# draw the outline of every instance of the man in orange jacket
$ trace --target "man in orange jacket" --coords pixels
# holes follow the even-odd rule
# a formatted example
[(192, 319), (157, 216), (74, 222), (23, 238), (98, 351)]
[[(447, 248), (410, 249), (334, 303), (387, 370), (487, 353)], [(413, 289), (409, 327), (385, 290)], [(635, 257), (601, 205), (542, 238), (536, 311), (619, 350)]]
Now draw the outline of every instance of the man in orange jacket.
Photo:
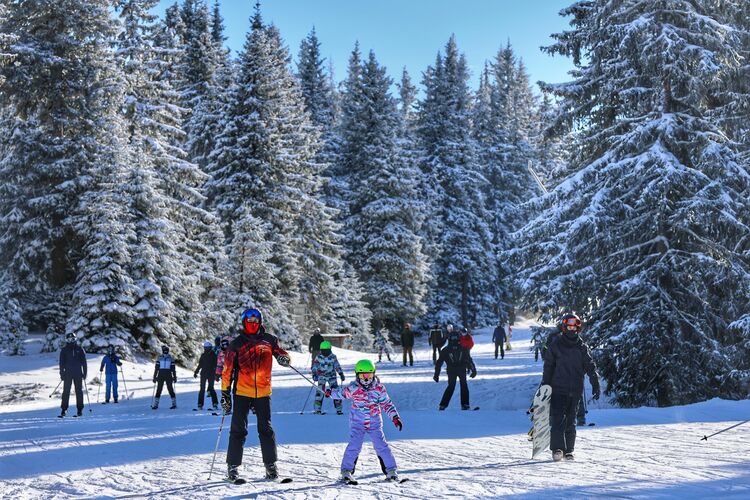
[(228, 473), (226, 478), (235, 482), (239, 477), (239, 467), (242, 462), (245, 441), (248, 431), (248, 414), (252, 406), (255, 410), (260, 444), (267, 479), (278, 479), (278, 473), (276, 465), (277, 452), (274, 432), (271, 425), (271, 407), (270, 402), (272, 360), (274, 356), (279, 364), (286, 367), (290, 365), (290, 359), (288, 353), (280, 347), (276, 337), (266, 332), (262, 324), (263, 319), (260, 311), (255, 308), (244, 311), (241, 318), (243, 327), (242, 333), (231, 342), (226, 352), (222, 378), (222, 397), (221, 402), (225, 415), (232, 411), (232, 398), (230, 388), (234, 380), (234, 411), (232, 417), (227, 456)]

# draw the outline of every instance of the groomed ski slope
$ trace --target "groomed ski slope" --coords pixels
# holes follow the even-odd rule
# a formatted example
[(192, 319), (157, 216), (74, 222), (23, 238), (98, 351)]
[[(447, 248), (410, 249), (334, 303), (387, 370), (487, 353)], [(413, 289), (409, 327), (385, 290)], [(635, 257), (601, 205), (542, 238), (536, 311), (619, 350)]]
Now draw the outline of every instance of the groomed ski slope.
[[(124, 363), (127, 386), (134, 398), (115, 405), (94, 404), (97, 387), (90, 382), (98, 373), (100, 355), (89, 355), (89, 386), (93, 412), (87, 407), (83, 418), (58, 419), (59, 397), (47, 397), (58, 382), (57, 353), (38, 354), (39, 344), (30, 343), (28, 357), (0, 357), (0, 496), (4, 499), (53, 498), (374, 498), (466, 498), (479, 497), (538, 498), (750, 498), (750, 423), (702, 442), (699, 438), (750, 417), (750, 403), (716, 400), (684, 407), (616, 409), (604, 402), (591, 404), (589, 418), (597, 426), (579, 428), (575, 462), (552, 463), (549, 459), (530, 460), (531, 447), (525, 436), (530, 423), (524, 412), (540, 379), (542, 366), (528, 350), (530, 333), (524, 324), (514, 332), (513, 347), (504, 360), (494, 360), (490, 331), (478, 332), (473, 352), (479, 375), (470, 382), (472, 406), (482, 406), (480, 411), (460, 412), (457, 392), (446, 412), (437, 412), (437, 403), (445, 386), (445, 374), (438, 385), (432, 379), (433, 368), (425, 337), (417, 340), (415, 367), (401, 367), (400, 358), (379, 364), (378, 370), (406, 424), (400, 433), (387, 421), (385, 431), (407, 484), (384, 483), (370, 443), (363, 448), (357, 471), (358, 487), (338, 484), (339, 466), (348, 436), (348, 417), (334, 415), (330, 400), (323, 403), (328, 415), (310, 415), (312, 397), (304, 415), (299, 414), (310, 386), (291, 370), (274, 366), (273, 423), (279, 445), (280, 475), (293, 477), (295, 482), (285, 485), (259, 480), (263, 472), (252, 415), (242, 472), (250, 483), (239, 487), (222, 483), (228, 426), (227, 418), (213, 479), (206, 480), (221, 417), (191, 411), (197, 400), (197, 384), (189, 370), (178, 369), (178, 410), (168, 410), (164, 396), (160, 410), (150, 410), (152, 363)], [(354, 362), (368, 355), (335, 349), (350, 380)], [(34, 395), (34, 400), (10, 403), (5, 400), (11, 392)], [(307, 353), (293, 353), (293, 364), (302, 370), (307, 364)]]

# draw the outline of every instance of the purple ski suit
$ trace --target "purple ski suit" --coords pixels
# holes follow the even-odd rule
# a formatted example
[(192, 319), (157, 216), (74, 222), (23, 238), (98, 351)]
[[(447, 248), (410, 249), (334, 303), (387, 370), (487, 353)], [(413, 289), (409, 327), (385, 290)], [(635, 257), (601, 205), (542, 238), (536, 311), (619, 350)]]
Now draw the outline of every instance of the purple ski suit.
[(386, 471), (396, 470), (397, 466), (395, 459), (385, 438), (383, 431), (383, 422), (381, 416), (381, 408), (391, 420), (399, 415), (385, 388), (376, 376), (370, 388), (365, 388), (356, 381), (352, 382), (342, 389), (334, 389), (330, 396), (339, 399), (348, 399), (352, 401), (350, 413), (350, 439), (343, 456), (341, 471), (353, 471), (357, 459), (362, 447), (365, 433), (369, 434), (375, 450), (382, 461)]

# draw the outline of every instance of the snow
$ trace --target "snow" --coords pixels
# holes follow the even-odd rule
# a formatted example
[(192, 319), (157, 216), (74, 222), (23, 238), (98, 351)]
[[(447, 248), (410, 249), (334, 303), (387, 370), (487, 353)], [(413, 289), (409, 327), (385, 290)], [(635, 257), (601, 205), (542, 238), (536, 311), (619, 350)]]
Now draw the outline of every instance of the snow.
[[(701, 442), (701, 437), (748, 418), (750, 402), (714, 400), (682, 407), (618, 409), (605, 402), (590, 402), (588, 419), (597, 426), (579, 428), (575, 462), (552, 463), (549, 459), (531, 460), (531, 447), (525, 436), (530, 424), (525, 412), (540, 378), (542, 365), (528, 349), (530, 321), (515, 326), (512, 347), (504, 360), (494, 360), (490, 330), (476, 332), (473, 352), (479, 376), (469, 381), (472, 405), (481, 405), (481, 411), (458, 411), (458, 392), (445, 412), (437, 412), (437, 402), (445, 386), (445, 373), (437, 385), (432, 379), (433, 367), (424, 334), (417, 341), (414, 367), (401, 367), (399, 355), (378, 365), (378, 371), (405, 423), (401, 434), (388, 422), (385, 431), (403, 475), (411, 481), (402, 485), (384, 483), (371, 445), (364, 446), (357, 469), (358, 487), (337, 484), (340, 462), (348, 435), (348, 417), (333, 414), (330, 399), (323, 403), (327, 416), (310, 415), (312, 397), (303, 416), (299, 413), (310, 388), (297, 374), (279, 366), (274, 366), (273, 423), (279, 445), (279, 466), (282, 476), (292, 476), (295, 482), (285, 485), (263, 481), (255, 424), (252, 415), (242, 471), (250, 483), (240, 487), (221, 482), (228, 431), (226, 420), (212, 481), (206, 480), (221, 418), (191, 410), (197, 399), (197, 383), (189, 369), (178, 369), (177, 410), (168, 410), (164, 404), (156, 411), (150, 410), (152, 361), (123, 362), (127, 386), (134, 398), (124, 399), (125, 386), (120, 382), (121, 403), (86, 407), (82, 419), (57, 419), (59, 396), (48, 398), (57, 383), (57, 353), (39, 353), (42, 341), (32, 336), (26, 346), (28, 356), (0, 356), (0, 497), (17, 499), (89, 497), (106, 498), (238, 498), (261, 496), (265, 498), (445, 498), (507, 497), (516, 498), (678, 498), (750, 498), (750, 425), (741, 426)], [(356, 360), (374, 355), (335, 349), (349, 381)], [(88, 389), (95, 404), (100, 355), (89, 355)], [(301, 370), (309, 363), (307, 353), (292, 353), (293, 364)], [(12, 404), (3, 395), (13, 393)]]

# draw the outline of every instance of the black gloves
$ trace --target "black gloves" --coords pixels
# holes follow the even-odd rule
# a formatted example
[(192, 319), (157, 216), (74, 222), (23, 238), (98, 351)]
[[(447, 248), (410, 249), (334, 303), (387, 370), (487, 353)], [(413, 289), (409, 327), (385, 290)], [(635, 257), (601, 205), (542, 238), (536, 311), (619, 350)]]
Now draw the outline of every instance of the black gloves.
[(397, 427), (399, 431), (402, 431), (403, 425), (402, 421), (400, 420), (399, 416), (394, 416), (392, 422), (393, 420), (393, 424)]
[(469, 376), (471, 379), (472, 377), (472, 379), (476, 377), (477, 373), (476, 371), (472, 371)]
[(435, 382), (439, 382), (439, 375), (437, 374), (436, 373), (433, 377), (433, 379)]
[(226, 415), (230, 413), (232, 408), (231, 395), (230, 390), (223, 390), (221, 394), (222, 394), (221, 399), (221, 406), (224, 413)]
[(345, 381), (345, 376), (343, 372), (341, 373), (340, 374), (340, 378), (342, 382)]
[(198, 375), (197, 372), (194, 372), (194, 378), (197, 378)]
[(291, 366), (290, 365), (290, 359), (288, 356), (280, 355), (277, 358), (278, 363), (282, 366), (287, 367)]

